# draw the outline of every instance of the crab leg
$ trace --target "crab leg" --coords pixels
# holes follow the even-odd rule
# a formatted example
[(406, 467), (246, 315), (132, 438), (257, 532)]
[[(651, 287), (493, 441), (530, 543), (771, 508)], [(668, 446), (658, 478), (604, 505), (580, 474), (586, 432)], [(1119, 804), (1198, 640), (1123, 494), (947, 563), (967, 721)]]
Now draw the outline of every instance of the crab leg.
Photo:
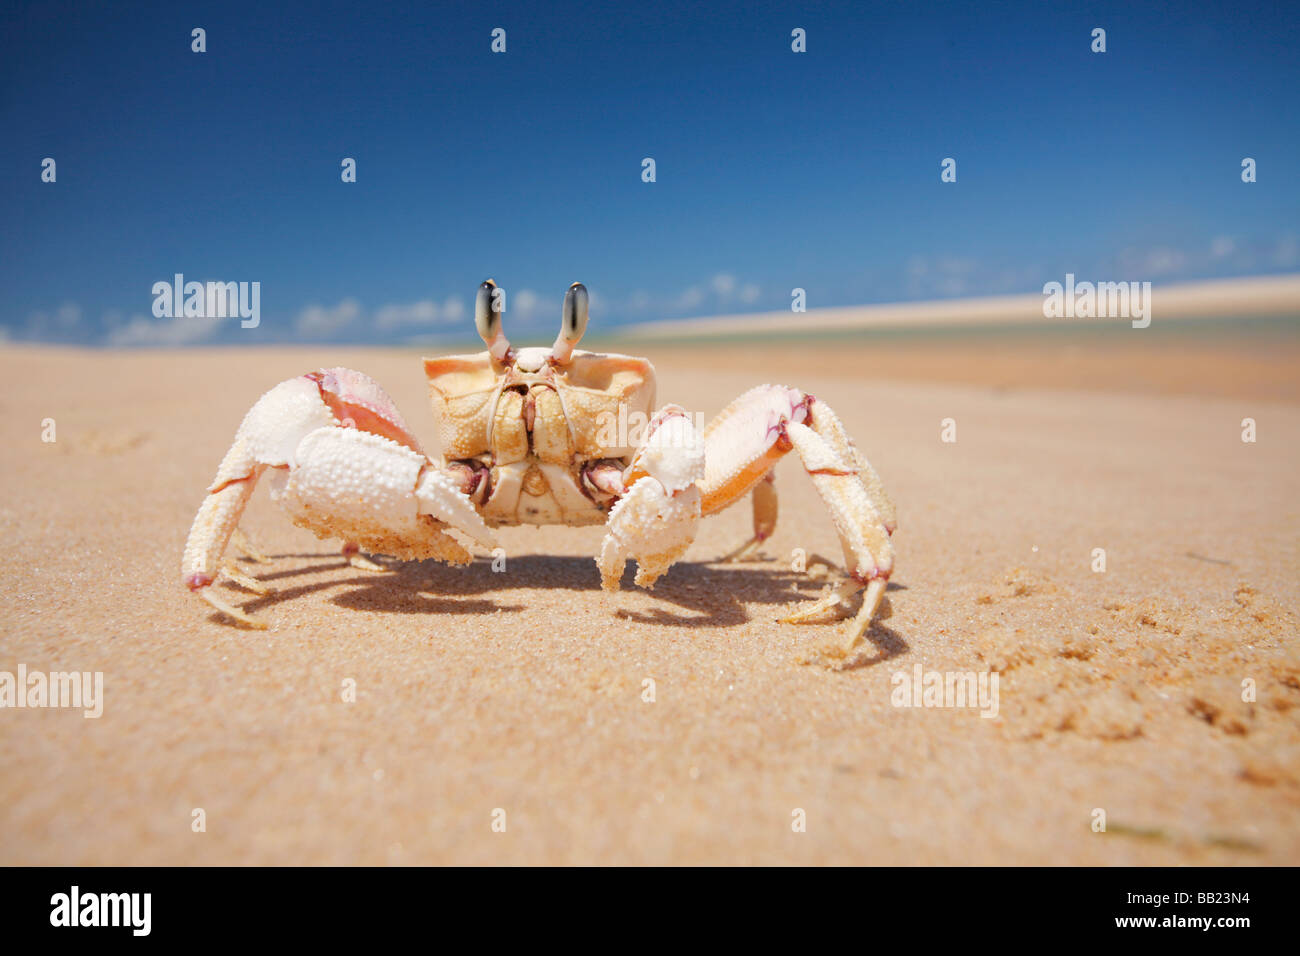
[(888, 495), (878, 474), (865, 457), (849, 438), (839, 419), (826, 403), (819, 402), (812, 408), (812, 397), (808, 396), (809, 407), (812, 412), (810, 425), (842, 460), (856, 465), (859, 478), (866, 490), (869, 500), (879, 516), (887, 532), (892, 535), (897, 526), (896, 508)]
[(284, 382), (267, 392), (247, 413), (192, 524), (181, 565), (186, 586), (210, 604), (250, 627), (265, 626), (217, 598), (209, 589), (221, 570), (221, 557), (265, 468), (288, 466), (301, 439), (318, 428), (331, 426), (336, 420), (323, 400), (317, 383), (305, 376)]
[(838, 587), (783, 620), (793, 623), (806, 623), (819, 617), (865, 587), (863, 606), (847, 629), (845, 650), (854, 646), (870, 625), (892, 570), (893, 550), (890, 535), (896, 523), (895, 512), (878, 476), (849, 440), (841, 424), (829, 407), (796, 389), (769, 385), (752, 389), (733, 402), (705, 430), (707, 470), (702, 487), (704, 515), (716, 513), (754, 489), (788, 451), (796, 450), (831, 514), (845, 557), (848, 579)]
[(221, 557), (251, 495), (264, 466), (254, 466), (246, 477), (233, 479), (223, 486), (211, 488), (194, 520), (186, 544), (182, 565), (186, 586), (218, 610), (248, 626), (261, 629), (267, 626), (218, 598), (210, 589), (221, 567)]
[(787, 623), (803, 623), (815, 619), (830, 606), (834, 606), (865, 586), (866, 590), (861, 609), (848, 630), (844, 650), (850, 650), (870, 625), (892, 570), (893, 549), (888, 529), (872, 502), (865, 482), (861, 480), (856, 464), (841, 458), (821, 436), (807, 426), (792, 422), (787, 425), (788, 435), (832, 515), (849, 570), (849, 578), (838, 589), (784, 618)]
[(361, 553), (360, 545), (353, 541), (346, 541), (341, 549), (341, 554), (350, 566), (359, 570), (381, 573), (388, 573), (390, 569), (371, 560)]
[(260, 551), (240, 528), (236, 527), (229, 541), (249, 559), (259, 564), (270, 564), (272, 560)]
[(736, 562), (742, 561), (765, 541), (774, 532), (778, 514), (778, 498), (775, 486), (773, 472), (769, 473), (753, 487), (751, 494), (754, 533), (750, 538), (732, 551), (718, 559), (719, 563)]

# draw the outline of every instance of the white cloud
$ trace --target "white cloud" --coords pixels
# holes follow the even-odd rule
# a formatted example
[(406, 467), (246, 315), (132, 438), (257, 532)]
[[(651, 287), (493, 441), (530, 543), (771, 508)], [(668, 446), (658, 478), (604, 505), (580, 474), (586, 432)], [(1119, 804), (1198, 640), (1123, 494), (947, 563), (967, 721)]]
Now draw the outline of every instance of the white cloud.
[(331, 336), (345, 329), (359, 318), (361, 313), (360, 306), (355, 299), (345, 299), (330, 309), (316, 305), (309, 306), (301, 311), (296, 322), (296, 330), (302, 336), (310, 338)]
[(30, 313), (27, 318), (28, 331), (33, 337), (41, 338), (53, 336), (58, 337), (75, 331), (81, 326), (82, 308), (74, 302), (63, 302), (52, 313), (41, 310)]
[(1179, 250), (1167, 249), (1156, 249), (1146, 259), (1147, 271), (1153, 275), (1174, 273), (1182, 270), (1186, 259), (1185, 254)]
[(637, 313), (653, 310), (687, 312), (705, 308), (714, 309), (736, 308), (740, 306), (752, 306), (761, 299), (761, 287), (751, 282), (744, 282), (732, 273), (722, 272), (714, 275), (705, 281), (691, 285), (675, 296), (667, 297), (652, 296), (644, 290), (638, 290), (632, 293), (623, 304), (624, 311)]
[(412, 326), (426, 326), (436, 324), (439, 319), (439, 311), (435, 303), (430, 300), (422, 300), (409, 304), (391, 304), (382, 307), (375, 312), (373, 322), (378, 329), (385, 331)]
[(196, 344), (213, 337), (223, 320), (204, 317), (178, 317), (156, 321), (136, 313), (125, 325), (120, 325), (109, 332), (107, 338), (108, 345), (116, 347), (178, 347)]
[(676, 301), (676, 308), (681, 309), (691, 309), (696, 308), (704, 302), (704, 292), (697, 286), (692, 286), (683, 292)]
[(971, 280), (980, 270), (980, 263), (970, 258), (951, 256), (940, 256), (932, 259), (924, 257), (914, 257), (908, 261), (907, 268), (908, 281), (907, 288), (909, 294), (924, 296), (934, 295), (943, 296), (958, 296), (972, 291)]
[(81, 323), (82, 311), (80, 306), (70, 302), (62, 304), (56, 311), (54, 318), (56, 324), (60, 329), (69, 330), (77, 328)]
[(538, 315), (541, 300), (537, 293), (529, 289), (523, 289), (511, 296), (507, 306), (508, 313), (512, 314), (517, 320), (525, 322), (530, 321)]
[(1235, 240), (1231, 237), (1227, 236), (1218, 236), (1212, 239), (1210, 253), (1212, 259), (1222, 259), (1232, 254), (1236, 248)]
[(1127, 249), (1120, 253), (1120, 268), (1122, 272), (1137, 279), (1147, 279), (1158, 276), (1176, 274), (1185, 270), (1189, 259), (1183, 251), (1168, 247), (1155, 247), (1148, 249)]
[(466, 316), (466, 309), (462, 300), (454, 296), (448, 298), (444, 303), (441, 309), (444, 324), (453, 324), (461, 321)]
[(1289, 235), (1283, 237), (1276, 245), (1273, 256), (1274, 264), (1280, 266), (1294, 266), (1300, 259), (1300, 244), (1295, 236)]

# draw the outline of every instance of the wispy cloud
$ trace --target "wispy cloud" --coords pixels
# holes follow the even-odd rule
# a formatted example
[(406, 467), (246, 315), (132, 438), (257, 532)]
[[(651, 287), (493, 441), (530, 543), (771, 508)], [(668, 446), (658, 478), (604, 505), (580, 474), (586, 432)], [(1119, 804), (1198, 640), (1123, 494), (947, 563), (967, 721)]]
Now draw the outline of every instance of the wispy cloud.
[(441, 313), (443, 320), (447, 325), (458, 323), (464, 320), (467, 314), (467, 309), (462, 299), (453, 296), (448, 298), (442, 306)]
[(1229, 236), (1217, 236), (1211, 241), (1210, 258), (1216, 260), (1223, 259), (1231, 255), (1236, 250), (1236, 242), (1234, 238)]
[(413, 333), (456, 326), (466, 321), (467, 311), (463, 299), (452, 295), (440, 304), (429, 298), (407, 303), (392, 303), (381, 306), (368, 313), (356, 298), (345, 298), (333, 306), (309, 305), (300, 311), (294, 324), (295, 332), (300, 339), (313, 341), (343, 338), (363, 330), (387, 333)]
[(1271, 265), (1275, 267), (1293, 268), (1300, 264), (1300, 242), (1295, 235), (1289, 235), (1281, 238), (1274, 247)]
[(511, 317), (523, 322), (530, 322), (539, 316), (542, 304), (540, 295), (530, 289), (522, 289), (509, 298), (507, 309)]
[(959, 296), (972, 293), (982, 270), (980, 263), (971, 257), (944, 255), (934, 256), (916, 256), (908, 261), (906, 270), (907, 280), (907, 293), (912, 296), (925, 297), (931, 296), (948, 297)]
[(436, 324), (439, 320), (439, 309), (432, 300), (419, 300), (421, 301), (403, 305), (396, 304), (383, 307), (375, 311), (373, 319), (376, 328), (383, 331), (388, 331), (401, 328), (429, 326)]
[(698, 286), (691, 286), (678, 295), (674, 307), (678, 310), (688, 310), (695, 309), (703, 304), (705, 297), (703, 289)]
[(1124, 272), (1145, 279), (1155, 279), (1178, 275), (1186, 271), (1189, 263), (1189, 254), (1185, 250), (1162, 246), (1150, 248), (1129, 248), (1122, 251), (1119, 256), (1119, 265)]
[(692, 284), (676, 294), (659, 299), (639, 290), (631, 295), (624, 304), (628, 312), (643, 312), (653, 309), (658, 311), (684, 313), (729, 311), (741, 307), (752, 307), (761, 299), (761, 288), (754, 282), (743, 282), (730, 272), (720, 272), (705, 280)]
[(37, 310), (27, 315), (26, 328), (29, 337), (40, 339), (62, 340), (74, 336), (81, 330), (83, 323), (83, 310), (76, 302), (65, 302), (51, 310)]
[(359, 303), (354, 299), (344, 299), (334, 306), (328, 307), (317, 305), (309, 305), (299, 313), (294, 327), (300, 336), (310, 339), (317, 339), (333, 337), (349, 329), (360, 318), (361, 310)]
[(1147, 248), (1126, 248), (1119, 252), (1110, 267), (1124, 274), (1119, 278), (1150, 279), (1171, 279), (1243, 275), (1281, 269), (1292, 269), (1300, 264), (1300, 243), (1295, 235), (1289, 233), (1265, 238), (1225, 234), (1214, 235), (1208, 242), (1190, 243), (1180, 246), (1164, 245)]
[(163, 320), (154, 320), (136, 313), (125, 323), (109, 330), (105, 338), (107, 344), (116, 347), (179, 347), (197, 344), (207, 341), (216, 335), (222, 320), (203, 317), (179, 317)]
[[(856, 286), (822, 290), (791, 277), (791, 284), (809, 288), (810, 304), (829, 305), (1031, 292), (1069, 272), (1091, 279), (1179, 281), (1300, 269), (1300, 239), (1295, 232), (1255, 235), (1224, 232), (1206, 234), (1181, 243), (1170, 242), (1122, 247), (1085, 259), (1044, 253), (1040, 261), (943, 252), (914, 256), (888, 268), (862, 272)], [(358, 297), (346, 297), (333, 304), (313, 303), (282, 316), (269, 316), (259, 331), (240, 331), (238, 321), (194, 317), (161, 319), (116, 308), (96, 315), (75, 301), (58, 301), (0, 324), (0, 341), (37, 341), (131, 347), (175, 347), (218, 342), (245, 344), (264, 342), (385, 342), (426, 341), (435, 336), (473, 337), (470, 311), (463, 297), (452, 296), (440, 301), (432, 297), (366, 308)], [(635, 287), (632, 292), (594, 288), (589, 291), (594, 326), (669, 317), (705, 316), (788, 307), (787, 292), (769, 277), (765, 288), (731, 270), (696, 276), (688, 285), (654, 291)], [(558, 324), (562, 292), (539, 293), (530, 288), (507, 289), (507, 324), (520, 330), (520, 342), (535, 339), (544, 325)]]

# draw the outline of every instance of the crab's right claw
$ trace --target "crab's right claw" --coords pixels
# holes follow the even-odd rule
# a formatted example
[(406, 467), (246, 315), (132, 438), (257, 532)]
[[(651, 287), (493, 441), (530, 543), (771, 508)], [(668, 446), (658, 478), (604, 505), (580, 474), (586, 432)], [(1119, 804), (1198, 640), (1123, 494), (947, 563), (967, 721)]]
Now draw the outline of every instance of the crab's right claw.
[[(340, 537), (355, 546), (408, 559), (435, 558), (463, 565), (471, 559), (464, 547), (443, 530), (451, 527), (490, 547), (496, 542), (456, 477), (431, 463), (405, 424), (390, 397), (372, 378), (352, 370), (334, 367), (288, 380), (265, 393), (246, 414), (191, 527), (181, 564), (185, 586), (216, 609), (247, 626), (261, 628), (263, 624), (214, 595), (212, 587), (219, 574), (230, 570), (221, 558), (259, 478), (269, 471), (273, 476), (272, 497), (294, 516), (295, 522), (323, 537)], [(235, 569), (235, 579), (256, 590), (260, 583)]]

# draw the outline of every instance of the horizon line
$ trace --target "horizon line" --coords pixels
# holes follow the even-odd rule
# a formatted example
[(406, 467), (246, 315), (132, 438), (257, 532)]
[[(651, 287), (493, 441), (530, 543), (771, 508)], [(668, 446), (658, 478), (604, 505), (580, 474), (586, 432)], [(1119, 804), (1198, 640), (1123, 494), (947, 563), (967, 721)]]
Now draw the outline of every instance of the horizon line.
[[(719, 336), (791, 331), (791, 316), (796, 314), (800, 331), (846, 331), (896, 328), (1030, 325), (1053, 321), (1044, 314), (1045, 293), (1015, 294), (827, 307), (796, 313), (786, 310), (681, 319), (669, 319), (619, 325), (617, 333), (620, 338), (647, 339)], [(1150, 312), (1165, 320), (1184, 321), (1228, 316), (1255, 317), (1300, 314), (1300, 273), (1181, 282), (1168, 285), (1151, 284)], [(1102, 323), (1116, 321), (1113, 316), (1069, 317), (1071, 323)]]

